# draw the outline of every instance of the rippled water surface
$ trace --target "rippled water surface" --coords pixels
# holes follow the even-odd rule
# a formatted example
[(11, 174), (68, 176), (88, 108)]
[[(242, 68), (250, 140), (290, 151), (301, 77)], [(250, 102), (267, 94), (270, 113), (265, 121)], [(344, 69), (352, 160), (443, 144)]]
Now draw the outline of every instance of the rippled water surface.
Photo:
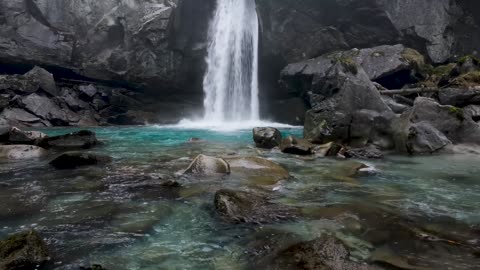
[[(478, 249), (480, 242), (480, 157), (472, 155), (454, 155), (419, 157), (389, 157), (384, 160), (363, 162), (375, 169), (357, 174), (351, 173), (356, 161), (347, 161), (325, 158), (312, 159), (292, 156), (273, 151), (258, 150), (253, 147), (250, 130), (225, 132), (152, 127), (94, 128), (104, 145), (91, 151), (111, 155), (115, 161), (105, 168), (91, 167), (68, 171), (56, 171), (47, 164), (56, 153), (44, 159), (18, 162), (0, 161), (0, 237), (34, 227), (44, 236), (52, 251), (56, 269), (76, 269), (80, 265), (99, 263), (109, 269), (251, 269), (253, 264), (249, 255), (255, 242), (261, 242), (273, 235), (279, 236), (278, 245), (284, 245), (282, 235), (293, 235), (296, 242), (314, 239), (324, 233), (336, 234), (351, 249), (353, 260), (387, 261), (392, 264), (414, 266), (418, 269), (479, 269)], [(214, 193), (221, 187), (268, 194), (272, 202), (299, 209), (303, 214), (292, 221), (268, 225), (243, 225), (227, 223), (216, 215), (213, 204)], [(293, 178), (273, 184), (261, 178), (239, 175), (208, 179), (176, 178), (174, 173), (187, 167), (193, 158), (199, 153), (216, 156), (262, 156), (287, 167)], [(64, 134), (74, 129), (49, 129), (43, 131), (51, 135)], [(170, 180), (177, 180), (182, 187), (169, 187), (158, 184)], [(283, 129), (284, 134), (302, 135), (301, 129)], [(188, 143), (188, 138), (201, 138), (204, 142)]]

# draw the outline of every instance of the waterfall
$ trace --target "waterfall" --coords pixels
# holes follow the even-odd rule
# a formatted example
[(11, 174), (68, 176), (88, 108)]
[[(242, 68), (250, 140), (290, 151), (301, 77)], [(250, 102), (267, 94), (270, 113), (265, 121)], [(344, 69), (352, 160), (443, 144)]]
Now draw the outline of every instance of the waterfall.
[(211, 23), (209, 33), (209, 42), (207, 62), (208, 67), (203, 84), (205, 95), (204, 105), (205, 109), (204, 120), (213, 123), (239, 122), (254, 121), (259, 120), (258, 79), (258, 56), (259, 24), (256, 9), (255, 0), (217, 0), (217, 5), (214, 17)]

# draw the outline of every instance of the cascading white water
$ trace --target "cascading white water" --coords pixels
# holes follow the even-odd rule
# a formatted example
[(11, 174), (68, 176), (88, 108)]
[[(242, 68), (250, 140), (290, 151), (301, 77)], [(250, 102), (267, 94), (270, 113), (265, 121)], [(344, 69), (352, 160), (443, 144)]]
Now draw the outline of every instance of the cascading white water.
[(210, 25), (208, 54), (207, 63), (208, 67), (203, 84), (205, 95), (204, 105), (205, 109), (204, 121), (215, 123), (257, 121), (259, 117), (258, 82), (258, 54), (259, 26), (255, 0), (218, 0), (214, 18)]

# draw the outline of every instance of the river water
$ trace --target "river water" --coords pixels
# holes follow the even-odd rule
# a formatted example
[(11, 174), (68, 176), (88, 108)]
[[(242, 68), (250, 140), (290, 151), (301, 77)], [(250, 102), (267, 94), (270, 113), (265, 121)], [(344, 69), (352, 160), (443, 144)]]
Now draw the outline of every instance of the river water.
[[(361, 261), (372, 260), (386, 261), (398, 265), (417, 267), (411, 269), (478, 269), (480, 262), (474, 250), (480, 245), (480, 157), (466, 154), (414, 157), (391, 156), (383, 160), (363, 162), (373, 168), (358, 175), (351, 174), (356, 162), (325, 158), (312, 159), (292, 156), (275, 151), (264, 151), (253, 148), (251, 130), (222, 131), (153, 127), (97, 128), (93, 129), (105, 144), (91, 151), (112, 155), (114, 162), (105, 168), (91, 167), (67, 171), (57, 171), (49, 166), (48, 162), (55, 154), (40, 160), (0, 163), (0, 238), (31, 228), (37, 229), (46, 240), (51, 250), (55, 269), (78, 269), (79, 265), (98, 263), (109, 269), (256, 269), (251, 254), (254, 244), (278, 236), (277, 246), (291, 244), (291, 240), (283, 242), (287, 235), (299, 242), (313, 239), (325, 233), (335, 234), (350, 248), (352, 259)], [(293, 221), (267, 225), (247, 225), (227, 223), (216, 215), (213, 203), (214, 192), (222, 188), (267, 192), (273, 202), (300, 209), (305, 214)], [(215, 156), (260, 156), (278, 163), (287, 169), (293, 177), (275, 184), (260, 177), (236, 175), (211, 179), (177, 178), (174, 173), (187, 167), (193, 158), (199, 153)], [(43, 131), (51, 135), (63, 134), (76, 129), (49, 129)], [(301, 135), (302, 129), (282, 129), (283, 134)], [(169, 180), (176, 180), (182, 187), (170, 187), (159, 184)], [(193, 137), (202, 138), (205, 142), (187, 143), (188, 139)]]

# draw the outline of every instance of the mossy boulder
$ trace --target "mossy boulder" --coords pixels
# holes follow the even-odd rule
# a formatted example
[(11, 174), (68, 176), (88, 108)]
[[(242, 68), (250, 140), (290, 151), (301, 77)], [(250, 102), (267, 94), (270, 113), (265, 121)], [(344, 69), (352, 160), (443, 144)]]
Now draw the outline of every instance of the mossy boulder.
[(185, 175), (209, 176), (222, 175), (226, 175), (231, 173), (230, 165), (225, 159), (203, 155), (198, 155), (191, 163), (188, 167), (183, 173)]
[(0, 241), (0, 270), (17, 270), (39, 269), (49, 261), (49, 253), (46, 244), (37, 232), (32, 230), (27, 232), (18, 233), (11, 236), (4, 240)]

